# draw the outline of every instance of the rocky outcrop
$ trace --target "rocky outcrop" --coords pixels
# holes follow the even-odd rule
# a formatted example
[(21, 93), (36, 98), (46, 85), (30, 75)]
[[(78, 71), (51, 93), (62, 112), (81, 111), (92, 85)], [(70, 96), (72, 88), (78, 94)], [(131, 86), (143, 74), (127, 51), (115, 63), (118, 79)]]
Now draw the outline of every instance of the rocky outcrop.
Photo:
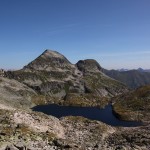
[(148, 124), (148, 126), (132, 128), (118, 128), (116, 132), (112, 133), (111, 135), (107, 137), (106, 142), (107, 140), (107, 149), (111, 149), (115, 150), (117, 149), (134, 150), (146, 150), (150, 149), (150, 127)]
[(32, 102), (32, 96), (38, 95), (37, 94), (34, 90), (23, 84), (13, 79), (3, 78), (5, 77), (0, 77), (0, 104), (4, 104), (8, 106), (12, 106), (18, 108), (18, 107), (25, 108), (30, 108), (35, 105)]
[(111, 134), (114, 133), (116, 129), (112, 127), (98, 121), (95, 121), (89, 120), (85, 118), (81, 117), (77, 117), (69, 116), (70, 117), (65, 117), (61, 119), (61, 121), (63, 125), (66, 130), (65, 131), (66, 139), (69, 139), (70, 143), (73, 143), (68, 145), (73, 148), (77, 147), (79, 149), (105, 149), (105, 140), (103, 140)]
[(78, 61), (76, 65), (78, 69), (82, 72), (97, 72), (101, 71), (101, 67), (97, 61), (92, 59), (88, 59), (86, 60), (82, 60)]
[(7, 149), (11, 150), (30, 149), (35, 150), (39, 149), (40, 150), (45, 149), (49, 150), (50, 149), (56, 149), (56, 147), (54, 143), (53, 142), (54, 139), (59, 139), (59, 138), (63, 139), (64, 135), (64, 127), (63, 127), (58, 119), (52, 116), (48, 116), (43, 114), (44, 113), (39, 113), (25, 110), (7, 107), (8, 106), (2, 107), (1, 105), (0, 112), (0, 150), (7, 150)]
[(0, 77), (4, 77), (5, 73), (5, 70), (4, 69), (0, 69)]

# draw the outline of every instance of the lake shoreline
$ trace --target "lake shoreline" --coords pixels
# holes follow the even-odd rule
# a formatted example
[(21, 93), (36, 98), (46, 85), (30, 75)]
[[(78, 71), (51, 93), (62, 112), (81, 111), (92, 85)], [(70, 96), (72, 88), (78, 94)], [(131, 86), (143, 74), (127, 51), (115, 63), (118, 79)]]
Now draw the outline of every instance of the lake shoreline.
[(54, 116), (58, 118), (64, 117), (67, 116), (81, 116), (89, 119), (94, 120), (100, 121), (112, 126), (131, 127), (136, 127), (143, 126), (143, 122), (131, 121), (120, 120), (120, 118), (118, 118), (117, 114), (113, 111), (113, 107), (111, 103), (110, 103), (103, 108), (95, 107), (86, 107), (68, 106), (64, 106), (56, 104), (40, 105), (36, 106), (31, 109), (34, 111), (39, 111), (45, 113), (45, 114)]

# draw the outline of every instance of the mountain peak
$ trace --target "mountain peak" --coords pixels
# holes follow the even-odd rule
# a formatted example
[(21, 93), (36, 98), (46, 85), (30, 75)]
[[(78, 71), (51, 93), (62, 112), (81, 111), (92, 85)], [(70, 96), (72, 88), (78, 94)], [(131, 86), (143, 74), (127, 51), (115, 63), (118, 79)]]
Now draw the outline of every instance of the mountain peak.
[(64, 56), (56, 51), (51, 50), (47, 49), (42, 53), (42, 55), (40, 56), (45, 57), (53, 57), (60, 58), (64, 58)]
[(40, 70), (45, 70), (50, 71), (52, 69), (63, 69), (70, 68), (71, 66), (71, 64), (67, 58), (61, 54), (59, 52), (47, 49), (41, 54), (41, 55), (31, 62), (26, 66), (23, 69), (29, 70), (27, 69)]
[(97, 72), (101, 71), (101, 67), (97, 61), (93, 59), (85, 59), (87, 60), (82, 60), (78, 61), (76, 65), (77, 65), (77, 66), (80, 71), (87, 72), (87, 71), (90, 72), (88, 71), (93, 72)]
[(144, 68), (143, 70), (140, 66), (137, 70), (143, 72), (144, 72)]

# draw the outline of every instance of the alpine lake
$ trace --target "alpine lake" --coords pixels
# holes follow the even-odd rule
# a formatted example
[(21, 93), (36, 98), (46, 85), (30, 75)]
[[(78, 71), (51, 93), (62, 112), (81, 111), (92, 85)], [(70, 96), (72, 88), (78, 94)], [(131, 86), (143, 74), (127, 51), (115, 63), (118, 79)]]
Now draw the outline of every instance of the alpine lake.
[(80, 116), (93, 120), (101, 121), (102, 122), (112, 126), (130, 127), (132, 127), (141, 126), (142, 124), (141, 122), (133, 121), (127, 121), (119, 120), (114, 114), (112, 110), (112, 106), (113, 105), (109, 104), (104, 108), (92, 107), (82, 107), (66, 106), (62, 106), (54, 104), (49, 104), (47, 105), (39, 105), (32, 108), (33, 111), (36, 111), (45, 113), (45, 114), (54, 116), (58, 118), (64, 117), (67, 116)]

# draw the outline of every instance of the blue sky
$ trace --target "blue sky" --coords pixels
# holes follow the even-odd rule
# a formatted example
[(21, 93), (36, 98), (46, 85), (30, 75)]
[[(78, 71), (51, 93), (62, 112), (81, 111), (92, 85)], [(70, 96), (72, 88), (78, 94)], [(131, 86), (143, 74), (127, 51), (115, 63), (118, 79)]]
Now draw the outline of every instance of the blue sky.
[(66, 56), (72, 63), (76, 63), (80, 59), (92, 58), (97, 60), (101, 66), (107, 69), (130, 68), (128, 69), (141, 67), (144, 68), (150, 68), (150, 0), (0, 0), (0, 68), (11, 69), (17, 69), (21, 68), (37, 57), (39, 55), (46, 49), (56, 50)]

